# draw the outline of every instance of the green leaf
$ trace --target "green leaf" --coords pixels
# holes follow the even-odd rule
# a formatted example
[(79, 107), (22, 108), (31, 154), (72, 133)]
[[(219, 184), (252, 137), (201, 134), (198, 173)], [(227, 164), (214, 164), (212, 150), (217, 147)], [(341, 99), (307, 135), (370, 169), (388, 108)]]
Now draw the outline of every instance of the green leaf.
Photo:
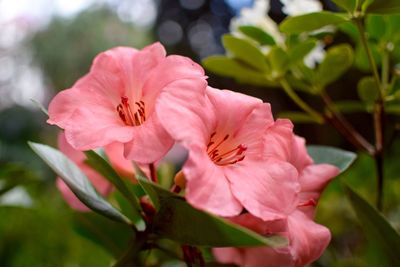
[(271, 78), (274, 79), (284, 75), (287, 70), (288, 70), (289, 66), (289, 58), (286, 52), (281, 48), (277, 46), (273, 46), (269, 52), (267, 57), (270, 63), (272, 69)]
[(93, 151), (86, 151), (85, 153), (87, 157), (86, 163), (90, 165), (94, 169), (96, 170), (111, 182), (121, 193), (129, 202), (131, 206), (131, 213), (133, 222), (136, 227), (138, 231), (144, 231), (146, 227), (145, 223), (140, 213), (141, 209), (139, 202), (136, 196), (125, 183), (112, 167), (99, 155)]
[(223, 44), (226, 49), (231, 53), (232, 53), (233, 57), (237, 59), (262, 72), (266, 72), (269, 68), (265, 59), (265, 57), (258, 48), (248, 41), (240, 38), (235, 37), (231, 35), (224, 35), (222, 39)]
[(28, 142), (29, 146), (33, 149), (35, 153), (41, 157), (54, 172), (56, 172), (81, 202), (94, 211), (113, 220), (131, 225), (131, 221), (122, 214), (102, 197), (98, 194), (88, 179), (74, 163), (58, 150), (46, 145), (30, 142)]
[(366, 10), (367, 13), (382, 14), (391, 14), (400, 13), (400, 1), (398, 0), (375, 0), (373, 3), (369, 4), (369, 5)]
[(346, 44), (335, 46), (328, 49), (326, 55), (324, 59), (319, 66), (316, 73), (315, 81), (321, 88), (331, 83), (336, 80), (348, 70), (352, 65), (354, 56), (353, 51), (350, 45)]
[(276, 236), (264, 237), (243, 227), (236, 225), (210, 214), (196, 209), (187, 203), (183, 198), (164, 189), (146, 179), (139, 178), (140, 183), (146, 192), (151, 191), (153, 201), (155, 194), (159, 205), (158, 211), (153, 219), (153, 231), (161, 237), (169, 238), (183, 244), (216, 247), (223, 247), (238, 246), (242, 247), (251, 246), (271, 246), (275, 247), (287, 245), (287, 241), (284, 237)]
[(379, 89), (378, 89), (374, 78), (370, 76), (368, 77), (363, 77), (359, 82), (357, 87), (358, 93), (360, 99), (367, 103), (373, 103), (379, 96)]
[(342, 173), (353, 163), (357, 156), (355, 153), (336, 148), (332, 147), (324, 146), (310, 145), (307, 146), (307, 150), (313, 160), (316, 164), (320, 164), (325, 163), (333, 165), (339, 168)]
[(210, 71), (222, 76), (232, 77), (239, 82), (249, 84), (261, 86), (276, 86), (276, 84), (271, 81), (267, 79), (266, 75), (255, 70), (254, 69), (239, 62), (234, 59), (223, 56), (211, 56), (205, 59), (204, 59), (202, 63), (204, 67)]
[(400, 249), (400, 235), (380, 213), (350, 188), (346, 186), (347, 195), (353, 208), (355, 211), (360, 223), (369, 242), (374, 245), (374, 248), (379, 251), (380, 257), (379, 256), (380, 266), (388, 266), (386, 267), (400, 266), (399, 247)]
[(278, 114), (278, 117), (281, 118), (287, 118), (296, 123), (315, 123), (315, 119), (308, 114), (303, 112), (289, 111), (285, 112), (282, 112)]
[(275, 45), (275, 41), (274, 38), (263, 30), (257, 27), (249, 25), (239, 26), (239, 31), (246, 35), (248, 37), (256, 41), (261, 45)]
[(289, 60), (292, 62), (297, 62), (303, 60), (305, 56), (307, 56), (313, 49), (316, 45), (316, 41), (311, 39), (309, 39), (294, 46), (290, 48), (289, 53), (288, 51)]
[(339, 110), (340, 112), (345, 113), (352, 113), (363, 112), (367, 112), (367, 108), (364, 103), (357, 101), (347, 100), (349, 101), (338, 101), (334, 103), (335, 108)]
[(303, 15), (292, 17), (287, 17), (280, 25), (280, 30), (285, 33), (290, 34), (298, 34), (303, 32), (307, 32), (317, 30), (325, 26), (332, 25), (336, 25), (348, 21), (348, 17), (343, 14), (334, 13), (326, 11), (321, 11), (323, 12), (318, 12), (310, 13)]
[(340, 7), (347, 11), (351, 13), (356, 10), (356, 0), (331, 0)]

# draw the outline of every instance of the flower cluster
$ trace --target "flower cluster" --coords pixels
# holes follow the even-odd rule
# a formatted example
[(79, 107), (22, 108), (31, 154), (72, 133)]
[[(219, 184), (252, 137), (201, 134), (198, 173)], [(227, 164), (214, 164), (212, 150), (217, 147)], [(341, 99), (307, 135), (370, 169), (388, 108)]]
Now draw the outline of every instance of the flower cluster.
[[(176, 142), (182, 145), (190, 152), (182, 170), (186, 181), (185, 196), (187, 201), (195, 207), (226, 218), (264, 235), (279, 234), (288, 238), (290, 244), (284, 248), (215, 248), (214, 252), (218, 261), (246, 266), (302, 266), (318, 258), (329, 242), (330, 236), (328, 229), (313, 222), (314, 210), (320, 194), (328, 181), (338, 173), (338, 168), (325, 164), (315, 165), (307, 153), (304, 139), (294, 135), (292, 122), (284, 119), (274, 120), (270, 105), (256, 98), (226, 90), (215, 89), (207, 85), (206, 77), (202, 68), (187, 58), (179, 56), (167, 56), (161, 44), (157, 43), (140, 50), (120, 47), (109, 50), (97, 56), (89, 73), (78, 81), (72, 88), (61, 92), (50, 102), (48, 123), (58, 125), (66, 134), (60, 136), (60, 148), (85, 171), (100, 193), (107, 194), (111, 187), (98, 175), (94, 175), (85, 164), (82, 152), (76, 151), (104, 147), (112, 165), (126, 176), (133, 175), (129, 160), (142, 164), (151, 164), (161, 159)], [(68, 200), (71, 196), (60, 183), (61, 190)], [(83, 207), (71, 204), (76, 208)]]

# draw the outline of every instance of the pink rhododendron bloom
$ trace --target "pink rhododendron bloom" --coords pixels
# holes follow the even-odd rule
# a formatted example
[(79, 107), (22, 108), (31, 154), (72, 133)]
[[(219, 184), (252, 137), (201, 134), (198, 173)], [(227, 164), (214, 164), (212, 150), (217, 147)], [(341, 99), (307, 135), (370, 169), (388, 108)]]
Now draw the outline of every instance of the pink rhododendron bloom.
[(240, 266), (253, 267), (278, 267), (282, 266), (295, 267), (300, 267), (312, 262), (319, 258), (329, 243), (330, 239), (330, 233), (327, 228), (314, 222), (313, 219), (316, 204), (323, 189), (332, 178), (337, 175), (339, 171), (336, 167), (326, 164), (315, 164), (307, 153), (304, 139), (296, 136), (292, 138), (292, 142), (287, 142), (288, 159), (298, 170), (300, 174), (299, 180), (301, 187), (301, 191), (298, 196), (297, 207), (287, 214), (286, 220), (280, 220), (286, 222), (286, 229), (276, 228), (277, 221), (264, 221), (250, 214), (244, 214), (232, 219), (233, 222), (240, 224), (257, 232), (264, 235), (273, 234), (280, 234), (287, 237), (289, 241), (289, 246), (282, 248), (270, 248), (266, 247), (244, 248), (218, 248), (214, 249), (214, 254), (219, 261), (225, 263), (234, 263)]
[[(84, 163), (86, 157), (84, 153), (80, 151), (75, 150), (67, 141), (63, 132), (58, 135), (58, 144), (59, 150), (63, 153), (78, 166), (81, 170), (88, 178), (93, 185), (100, 194), (105, 195), (109, 194), (112, 189), (112, 184), (108, 182), (108, 180), (102, 176), (100, 174)], [(56, 184), (59, 190), (62, 194), (67, 203), (74, 209), (82, 211), (90, 211), (75, 195), (63, 181), (61, 178), (57, 178)]]
[(196, 85), (190, 87), (194, 94), (203, 95), (206, 85), (204, 70), (188, 58), (174, 55), (166, 57), (166, 52), (161, 44), (156, 43), (141, 50), (125, 47), (117, 47), (99, 54), (95, 59), (89, 73), (74, 84), (72, 88), (59, 92), (49, 105), (49, 118), (48, 123), (57, 125), (65, 130), (66, 138), (73, 147), (78, 150), (87, 150), (105, 146), (115, 142), (124, 143), (124, 157), (142, 163), (151, 163), (160, 159), (170, 148), (174, 144), (173, 140), (161, 125), (156, 106), (175, 105), (175, 103), (160, 101), (159, 95), (166, 90), (185, 90), (185, 88), (177, 88), (173, 85), (178, 81), (185, 80)]
[[(299, 189), (298, 182), (298, 172), (291, 164), (279, 159), (278, 154), (284, 154), (281, 150), (280, 139), (290, 135), (292, 127), (291, 123), (286, 120), (274, 121), (269, 104), (264, 103), (259, 99), (231, 91), (215, 89), (208, 87), (206, 91), (206, 97), (198, 98), (193, 90), (187, 90), (183, 93), (171, 90), (159, 97), (164, 101), (180, 104), (157, 107), (162, 122), (169, 133), (173, 138), (184, 145), (189, 151), (188, 159), (182, 169), (187, 181), (186, 188), (186, 200), (194, 206), (222, 216), (234, 216), (242, 212), (243, 208), (266, 220), (275, 220), (280, 218), (295, 205), (296, 194)], [(173, 85), (188, 88), (192, 85), (188, 82), (183, 81)], [(272, 142), (266, 143), (267, 139)]]

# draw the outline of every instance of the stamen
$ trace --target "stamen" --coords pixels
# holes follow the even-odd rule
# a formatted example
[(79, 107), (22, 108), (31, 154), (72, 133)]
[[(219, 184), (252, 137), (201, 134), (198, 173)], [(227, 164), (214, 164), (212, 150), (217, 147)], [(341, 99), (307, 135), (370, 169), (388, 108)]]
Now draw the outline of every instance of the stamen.
[[(244, 144), (240, 144), (233, 148), (226, 151), (221, 151), (221, 145), (229, 139), (230, 135), (226, 134), (223, 139), (219, 141), (216, 145), (213, 144), (217, 143), (212, 140), (213, 138), (216, 134), (216, 132), (213, 132), (210, 137), (210, 140), (207, 146), (207, 152), (211, 160), (213, 160), (217, 165), (221, 165), (222, 166), (227, 165), (234, 164), (243, 160), (245, 157), (244, 153), (247, 149), (247, 148)], [(226, 148), (227, 144), (225, 144)]]
[(316, 200), (312, 198), (308, 200), (308, 201), (300, 203), (299, 204), (297, 207), (301, 207), (312, 206), (316, 206), (317, 204)]
[(135, 102), (136, 107), (137, 105), (137, 108), (136, 112), (133, 105), (133, 109), (131, 108), (128, 97), (124, 96), (121, 97), (121, 102), (117, 107), (117, 111), (119, 116), (124, 123), (129, 126), (138, 126), (144, 123), (146, 119), (145, 112), (145, 104), (143, 101)]

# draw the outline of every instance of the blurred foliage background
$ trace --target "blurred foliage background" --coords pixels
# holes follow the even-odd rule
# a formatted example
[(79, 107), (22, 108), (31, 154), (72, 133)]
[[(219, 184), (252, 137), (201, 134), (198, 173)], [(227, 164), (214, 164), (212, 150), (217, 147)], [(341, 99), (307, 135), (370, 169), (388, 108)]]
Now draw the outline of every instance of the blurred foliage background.
[[(94, 1), (89, 0), (71, 1), (56, 0), (22, 1), (0, 0), (0, 267), (43, 266), (108, 266), (112, 258), (103, 249), (80, 235), (74, 220), (74, 214), (62, 199), (54, 184), (55, 176), (27, 146), (27, 140), (55, 145), (56, 129), (46, 124), (46, 117), (29, 99), (34, 99), (46, 106), (53, 95), (70, 86), (89, 69), (92, 60), (96, 54), (114, 46), (131, 46), (139, 48), (158, 40), (164, 44), (169, 52), (188, 56), (199, 62), (207, 56), (225, 53), (220, 41), (221, 35), (228, 32), (230, 19), (243, 7), (252, 5), (252, 0), (132, 0), (114, 1), (110, 0)], [(324, 195), (318, 209), (318, 221), (330, 228), (333, 234), (331, 245), (323, 256), (314, 266), (376, 266), (373, 247), (366, 243), (342, 190), (341, 181), (348, 183), (366, 198), (373, 201), (375, 192), (374, 166), (372, 159), (365, 155), (361, 155), (352, 169), (331, 183)], [(400, 142), (395, 141), (388, 152), (385, 174), (386, 178), (385, 187), (384, 212), (396, 229), (400, 229), (400, 166), (396, 157), (400, 152)], [(210, 85), (220, 88), (227, 88), (259, 97), (272, 104), (274, 113), (297, 109), (281, 90), (237, 83), (232, 79), (208, 73)], [(324, 125), (296, 124), (295, 132), (307, 138), (309, 143), (329, 145), (354, 150), (332, 127)], [(364, 72), (358, 68), (353, 68), (339, 80), (328, 87), (333, 99), (350, 100), (357, 98), (357, 82)], [(353, 113), (345, 116), (367, 137), (372, 140), (371, 117), (364, 113)], [(284, 18), (279, 0), (272, 0), (270, 16), (279, 22)], [(333, 37), (336, 43), (351, 41), (344, 35), (339, 33)], [(302, 95), (311, 104), (320, 108), (323, 104), (310, 96)], [(324, 8), (334, 10), (338, 9), (329, 1), (323, 1)]]

